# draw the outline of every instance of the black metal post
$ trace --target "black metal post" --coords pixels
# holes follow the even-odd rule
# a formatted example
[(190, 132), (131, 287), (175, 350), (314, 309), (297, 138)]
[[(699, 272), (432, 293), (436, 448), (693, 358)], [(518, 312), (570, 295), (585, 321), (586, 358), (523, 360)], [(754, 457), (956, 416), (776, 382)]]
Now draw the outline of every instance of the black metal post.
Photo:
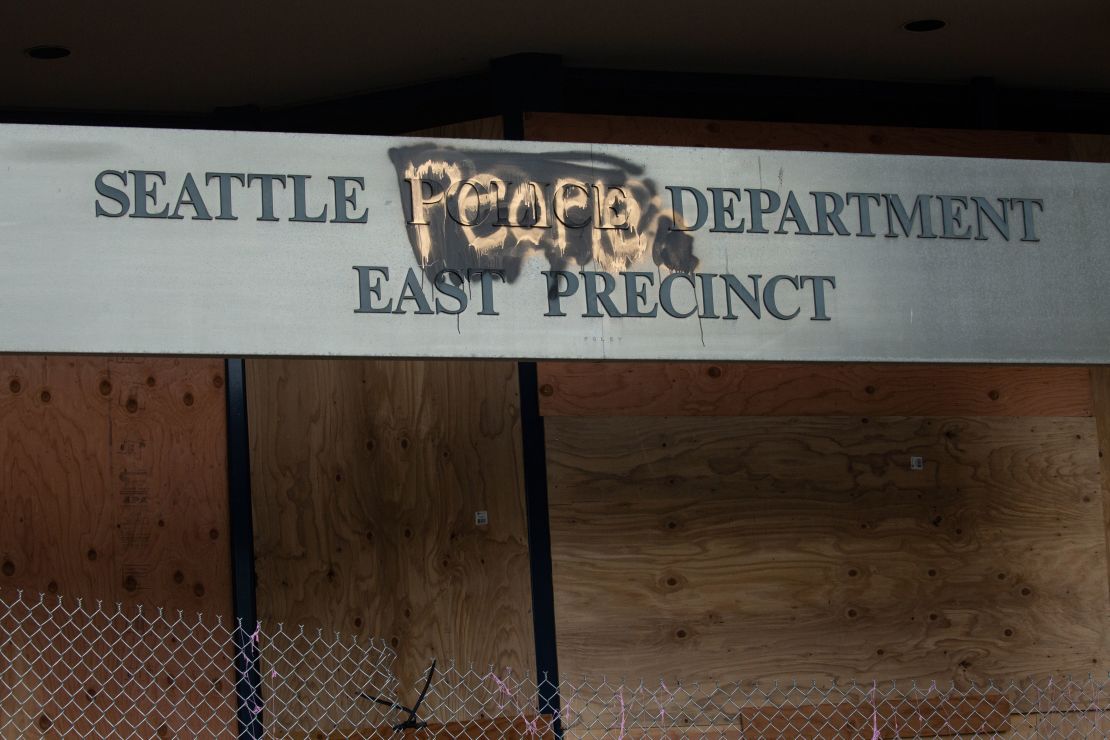
[(544, 423), (539, 411), (537, 366), (535, 362), (519, 362), (518, 369), (520, 394), (524, 484), (527, 523), (533, 619), (537, 675), (539, 683), (539, 714), (552, 716), (556, 737), (561, 737), (559, 682), (553, 584)]
[(254, 637), (257, 621), (254, 561), (254, 546), (246, 391), (245, 384), (245, 364), (243, 359), (230, 358), (225, 361), (227, 416), (227, 458), (229, 501), (229, 519), (232, 574), (237, 713), (239, 737), (244, 740), (257, 740), (263, 737), (261, 679), (257, 641)]

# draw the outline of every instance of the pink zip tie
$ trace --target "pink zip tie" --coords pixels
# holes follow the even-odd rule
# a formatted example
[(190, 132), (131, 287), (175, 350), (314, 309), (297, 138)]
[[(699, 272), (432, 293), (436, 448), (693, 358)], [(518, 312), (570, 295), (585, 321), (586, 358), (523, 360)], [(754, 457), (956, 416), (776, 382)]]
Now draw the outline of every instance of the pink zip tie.
[(881, 736), (878, 725), (878, 712), (876, 700), (877, 681), (873, 681), (873, 687), (871, 691), (871, 699), (873, 707), (873, 714), (872, 719), (873, 729), (872, 740), (881, 740)]
[(500, 694), (503, 695), (504, 700), (500, 700), (499, 709), (504, 707), (506, 702), (512, 699), (512, 694), (504, 681), (503, 681), (491, 671), (489, 674), (489, 678), (493, 680), (497, 686)]
[[(665, 726), (666, 718), (665, 706), (661, 700), (657, 699), (660, 710), (660, 721), (661, 725)], [(669, 690), (664, 681), (661, 681), (661, 686), (663, 690), (667, 695), (668, 701), (673, 700), (674, 694)]]

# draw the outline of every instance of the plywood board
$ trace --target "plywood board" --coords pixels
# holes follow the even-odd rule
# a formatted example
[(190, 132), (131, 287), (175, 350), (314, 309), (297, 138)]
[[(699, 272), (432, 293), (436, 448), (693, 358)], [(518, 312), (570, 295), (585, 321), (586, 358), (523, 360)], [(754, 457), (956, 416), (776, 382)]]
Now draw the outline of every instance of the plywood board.
[(694, 727), (665, 729), (651, 728), (644, 730), (636, 728), (622, 732), (618, 726), (598, 729), (571, 727), (564, 731), (563, 736), (564, 740), (619, 740), (626, 737), (641, 740), (690, 740), (708, 738), (715, 740), (744, 740), (752, 735), (745, 735), (740, 722), (729, 724), (713, 724)]
[(449, 124), (408, 132), (405, 136), (420, 137), (425, 137), (434, 139), (447, 138), (497, 140), (503, 138), (503, 123), (501, 117), (489, 117), (460, 123)]
[(112, 601), (122, 597), (123, 566), (114, 556), (117, 545), (118, 500), (111, 484), (110, 412), (114, 404), (107, 359), (28, 356), (0, 357), (0, 547), (0, 586)]
[[(548, 418), (547, 433), (560, 675), (603, 674), (689, 680), (958, 678), (995, 678), (1105, 670), (1107, 601), (1105, 554), (1094, 420), (1087, 418)], [(921, 456), (924, 470), (910, 470), (912, 456)]]
[(7, 356), (0, 359), (0, 571), (0, 586), (115, 602), (136, 603), (224, 616), (230, 615), (230, 580), (228, 564), (225, 412), (223, 361), (186, 359)]
[(463, 738), (470, 740), (554, 740), (556, 734), (546, 727), (547, 720), (534, 718), (520, 718), (514, 719), (493, 718), (486, 720), (476, 720), (472, 722), (429, 723), (426, 727), (399, 731), (390, 726), (353, 729), (330, 733), (316, 732), (301, 735), (295, 734), (288, 736), (296, 740), (456, 740)]
[(779, 693), (780, 706), (749, 704), (741, 698), (699, 715), (697, 702), (685, 708), (681, 715), (668, 718), (674, 727), (641, 729), (631, 720), (632, 727), (625, 730), (620, 725), (580, 728), (572, 723), (563, 736), (569, 738), (618, 738), (626, 736), (666, 740), (682, 738), (805, 738), (811, 740), (847, 740), (857, 738), (889, 739), (926, 737), (979, 736), (1004, 737), (1011, 727), (1010, 704), (1005, 697), (995, 694), (958, 698), (939, 697), (890, 701), (879, 698), (872, 702), (807, 703), (795, 696), (788, 699)]
[[(247, 363), (259, 608), (261, 618), (386, 639), (398, 653), (396, 668), (402, 686), (414, 686), (433, 658), (534, 670), (528, 563), (521, 471), (518, 382), (515, 362), (433, 362), (254, 360)], [(488, 512), (488, 525), (476, 524), (478, 511)]]
[(540, 141), (683, 146), (862, 153), (1090, 161), (1106, 161), (1108, 136), (1010, 131), (995, 131), (777, 122), (721, 121), (697, 119), (552, 113), (527, 113), (525, 119), (525, 140)]
[(1092, 394), (1097, 430), (1098, 456), (1100, 465), (1100, 477), (1103, 506), (1103, 520), (1107, 546), (1108, 588), (1110, 588), (1110, 367), (1092, 367), (1090, 371)]
[[(33, 666), (42, 683), (19, 681), (23, 694), (5, 697), (5, 712), (34, 712), (27, 720), (39, 729), (107, 736), (114, 727), (129, 724), (151, 734), (178, 726), (191, 733), (218, 732), (233, 720), (233, 701), (219, 703), (221, 683), (230, 693), (230, 660), (181, 626), (169, 643), (148, 636), (136, 649), (125, 623), (108, 619), (119, 602), (133, 615), (133, 605), (193, 615), (203, 612), (209, 620), (229, 617), (231, 596), (228, 535), (224, 374), (222, 361), (148, 358), (5, 356), (0, 359), (0, 583), (6, 604), (20, 604), (14, 590), (23, 589), (25, 603), (36, 603), (41, 592), (51, 608), (15, 609), (5, 617), (5, 633), (27, 637), (5, 645), (3, 667), (17, 671), (36, 655), (53, 662), (70, 640), (74, 645), (56, 671), (47, 671), (43, 663)], [(145, 704), (116, 693), (120, 682), (127, 683), (126, 670), (173, 680), (163, 699), (145, 697)], [(183, 695), (210, 692), (214, 699), (211, 712), (177, 712), (177, 703)], [(79, 598), (95, 617), (66, 615), (65, 609), (76, 611)], [(93, 653), (85, 654), (90, 641), (105, 635)], [(197, 651), (214, 659), (194, 661)]]
[(1084, 367), (1016, 367), (977, 365), (796, 364), (782, 363), (544, 362), (539, 364), (540, 412), (546, 416), (683, 416), (708, 415), (741, 416), (785, 415), (934, 416), (1091, 416), (1093, 412), (1089, 373)]
[(967, 698), (934, 698), (921, 701), (880, 701), (870, 704), (856, 704), (850, 703), (748, 708), (741, 710), (745, 732), (751, 737), (781, 737), (847, 740), (851, 738), (907, 738), (953, 736), (995, 736), (1010, 729), (1010, 704), (1003, 696), (992, 694)]

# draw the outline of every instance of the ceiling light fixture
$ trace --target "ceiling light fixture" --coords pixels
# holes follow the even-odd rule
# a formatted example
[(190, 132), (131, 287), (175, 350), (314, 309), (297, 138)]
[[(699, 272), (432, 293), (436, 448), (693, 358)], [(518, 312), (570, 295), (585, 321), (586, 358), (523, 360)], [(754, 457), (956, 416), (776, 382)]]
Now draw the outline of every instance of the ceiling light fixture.
[(66, 47), (58, 45), (39, 45), (25, 49), (24, 52), (28, 57), (38, 60), (52, 60), (61, 59), (67, 57), (71, 54), (71, 50)]
[(925, 33), (940, 30), (946, 26), (946, 22), (939, 19), (921, 19), (907, 22), (903, 25), (903, 29), (910, 32), (919, 33)]

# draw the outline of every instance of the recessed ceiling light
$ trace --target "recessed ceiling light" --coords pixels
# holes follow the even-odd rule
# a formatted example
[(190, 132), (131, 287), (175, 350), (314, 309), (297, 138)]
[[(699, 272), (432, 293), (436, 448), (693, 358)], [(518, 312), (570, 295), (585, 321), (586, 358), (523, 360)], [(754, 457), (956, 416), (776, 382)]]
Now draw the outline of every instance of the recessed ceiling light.
[(61, 59), (67, 57), (71, 54), (71, 50), (67, 47), (56, 45), (39, 45), (25, 49), (24, 53), (31, 58), (39, 60), (52, 60)]
[(922, 33), (940, 30), (946, 26), (946, 22), (939, 19), (920, 19), (907, 22), (903, 26), (904, 30), (917, 33)]

